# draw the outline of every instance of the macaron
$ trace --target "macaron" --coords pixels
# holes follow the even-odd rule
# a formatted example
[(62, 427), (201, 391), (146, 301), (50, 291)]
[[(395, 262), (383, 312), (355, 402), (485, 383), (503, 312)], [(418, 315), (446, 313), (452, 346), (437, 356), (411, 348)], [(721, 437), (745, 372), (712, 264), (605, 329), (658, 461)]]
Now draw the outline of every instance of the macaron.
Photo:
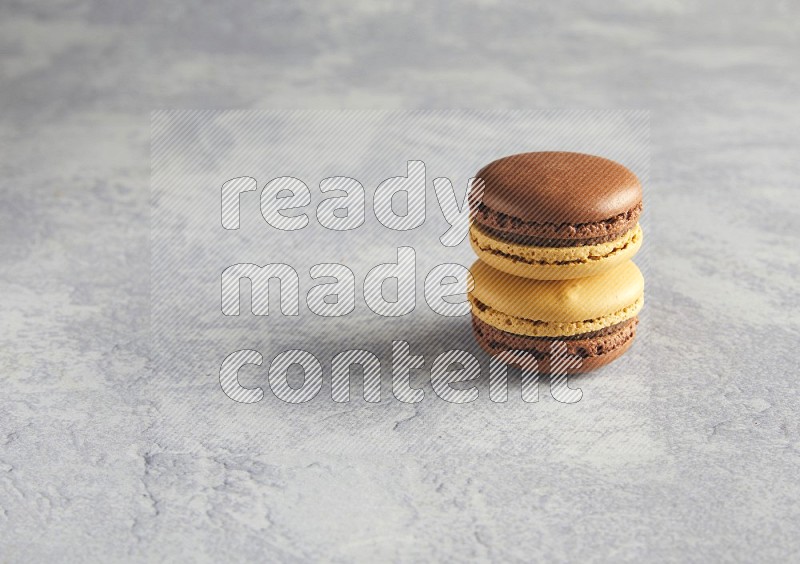
[(509, 351), (523, 351), (531, 354), (537, 361), (539, 373), (549, 373), (556, 343), (563, 342), (566, 346), (566, 353), (581, 361), (565, 371), (569, 373), (587, 372), (607, 364), (622, 355), (631, 345), (635, 337), (638, 318), (644, 299), (644, 282), (641, 272), (632, 261), (623, 262), (595, 276), (555, 281), (525, 278), (498, 271), (479, 259), (470, 268), (473, 284), (468, 296), (471, 307), (473, 332), (480, 346), (492, 356)]
[(471, 214), (470, 239), (473, 249), (482, 260), (494, 268), (518, 276), (543, 280), (564, 280), (595, 275), (630, 260), (642, 246), (643, 234), (638, 222), (642, 209), (642, 187), (636, 175), (621, 164), (598, 156), (568, 152), (530, 152), (504, 157), (485, 166), (474, 176), (482, 181), (482, 195), (479, 187), (471, 198)]

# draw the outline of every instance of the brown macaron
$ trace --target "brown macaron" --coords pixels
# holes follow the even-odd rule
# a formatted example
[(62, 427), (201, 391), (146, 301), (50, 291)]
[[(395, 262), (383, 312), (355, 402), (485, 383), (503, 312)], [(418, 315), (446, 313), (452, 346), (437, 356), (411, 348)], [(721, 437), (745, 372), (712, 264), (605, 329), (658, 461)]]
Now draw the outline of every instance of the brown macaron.
[(642, 209), (642, 187), (636, 175), (621, 164), (598, 156), (567, 152), (532, 152), (505, 157), (488, 164), (475, 175), (483, 184), (482, 196), (471, 198), (473, 223), (470, 228), (470, 241), (477, 255), (492, 267), (518, 276), (546, 280), (568, 279), (594, 275), (629, 260), (641, 247), (643, 236), (638, 222)]

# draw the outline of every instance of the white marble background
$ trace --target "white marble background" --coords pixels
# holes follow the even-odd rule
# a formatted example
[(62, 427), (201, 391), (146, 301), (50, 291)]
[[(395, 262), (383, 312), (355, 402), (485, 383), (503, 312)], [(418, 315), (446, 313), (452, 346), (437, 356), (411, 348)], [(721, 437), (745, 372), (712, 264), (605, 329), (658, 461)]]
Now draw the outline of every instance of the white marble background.
[[(345, 2), (315, 3), (6, 1), (0, 7), (0, 387), (0, 560), (15, 562), (165, 560), (377, 561), (381, 560), (792, 561), (800, 558), (800, 431), (798, 427), (799, 253), (800, 9), (793, 2), (463, 2)], [(149, 111), (157, 108), (638, 108), (652, 111), (650, 274), (647, 299), (652, 332), (645, 353), (653, 371), (644, 375), (623, 362), (619, 380), (583, 378), (584, 400), (568, 407), (545, 397), (537, 404), (475, 402), (473, 409), (427, 400), (416, 407), (392, 401), (378, 405), (314, 403), (300, 409), (272, 403), (245, 410), (225, 398), (203, 410), (180, 409), (210, 390), (206, 381), (157, 394), (149, 354)]]

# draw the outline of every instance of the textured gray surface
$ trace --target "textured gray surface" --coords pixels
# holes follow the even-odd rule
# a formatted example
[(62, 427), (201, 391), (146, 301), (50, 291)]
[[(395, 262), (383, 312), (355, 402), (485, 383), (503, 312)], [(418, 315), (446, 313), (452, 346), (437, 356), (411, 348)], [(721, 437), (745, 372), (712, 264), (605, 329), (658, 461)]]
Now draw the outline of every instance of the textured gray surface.
[[(2, 302), (0, 365), (0, 556), (9, 561), (256, 558), (349, 560), (455, 558), (704, 561), (781, 561), (798, 559), (800, 431), (797, 420), (798, 258), (800, 89), (798, 10), (793, 3), (684, 2), (550, 3), (528, 7), (476, 2), (452, 10), (439, 3), (417, 2), (398, 10), (380, 2), (282, 5), (75, 2), (4, 2), (0, 13)], [(166, 393), (154, 383), (148, 348), (148, 149), (150, 109), (169, 107), (312, 108), (574, 107), (642, 108), (652, 110), (651, 215), (655, 228), (650, 236), (648, 373), (629, 372), (620, 382), (585, 378), (579, 405), (476, 402), (477, 409), (427, 400), (417, 408), (398, 403), (335, 405), (330, 402), (242, 409), (223, 397), (215, 408), (191, 410), (193, 397), (215, 397), (205, 381)]]

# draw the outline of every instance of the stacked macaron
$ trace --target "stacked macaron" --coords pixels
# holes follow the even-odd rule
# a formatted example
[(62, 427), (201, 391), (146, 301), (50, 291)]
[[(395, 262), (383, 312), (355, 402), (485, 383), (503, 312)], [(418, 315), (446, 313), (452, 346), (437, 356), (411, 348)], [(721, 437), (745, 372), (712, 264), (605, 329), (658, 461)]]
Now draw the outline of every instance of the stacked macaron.
[(585, 372), (607, 364), (625, 352), (633, 341), (643, 300), (644, 281), (639, 270), (631, 260), (641, 246), (643, 237), (638, 221), (642, 210), (642, 188), (635, 174), (620, 164), (597, 156), (565, 152), (537, 152), (509, 156), (490, 163), (476, 174), (478, 189), (472, 194), (470, 241), (479, 258), (471, 269), (474, 285), (469, 294), (474, 334), (480, 345), (493, 356), (507, 351), (525, 351), (536, 357), (540, 372), (549, 372), (554, 342), (564, 342), (567, 353), (581, 360), (570, 365), (567, 372)]

